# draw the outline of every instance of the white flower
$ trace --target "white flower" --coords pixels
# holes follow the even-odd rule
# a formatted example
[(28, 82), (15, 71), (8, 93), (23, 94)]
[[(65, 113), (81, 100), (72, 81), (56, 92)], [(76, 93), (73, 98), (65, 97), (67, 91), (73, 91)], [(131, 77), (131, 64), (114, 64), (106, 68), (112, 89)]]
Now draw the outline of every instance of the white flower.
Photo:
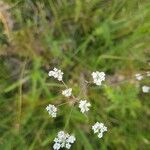
[(92, 128), (94, 131), (94, 133), (98, 133), (101, 128), (103, 128), (104, 124), (102, 123), (96, 122), (92, 127)]
[(147, 93), (150, 92), (150, 87), (148, 86), (143, 86), (142, 89), (143, 93)]
[(135, 74), (136, 79), (140, 81), (141, 79), (142, 81), (143, 77), (142, 75), (138, 73), (139, 74)]
[(68, 137), (67, 142), (70, 143), (74, 143), (76, 139), (75, 138), (75, 137), (71, 135), (71, 136)]
[(103, 136), (103, 132), (99, 132), (101, 133), (98, 133), (98, 138), (102, 138)]
[(105, 124), (97, 122), (92, 126), (92, 131), (93, 129), (94, 133), (98, 133), (98, 137), (101, 138), (103, 137), (103, 133), (107, 131), (107, 127), (103, 125)]
[(101, 85), (103, 83), (101, 82), (105, 80), (105, 73), (103, 72), (95, 71), (97, 72), (93, 72), (92, 75), (93, 79), (93, 83), (95, 83), (97, 85)]
[(60, 144), (56, 142), (53, 146), (53, 149), (55, 150), (59, 150), (61, 146)]
[(71, 144), (68, 144), (67, 142), (66, 147), (68, 149), (70, 149), (71, 148)]
[(147, 71), (146, 73), (149, 78), (150, 76), (150, 71)]
[(60, 140), (64, 138), (65, 136), (65, 132), (64, 131), (60, 131), (60, 133), (59, 131), (57, 137), (58, 135), (58, 139), (60, 139)]
[(61, 131), (59, 132), (58, 132), (57, 136), (54, 140), (55, 144), (54, 142), (53, 149), (55, 150), (59, 150), (61, 148), (65, 148), (70, 149), (71, 148), (71, 144), (73, 144), (74, 143), (76, 139), (75, 138), (73, 135), (68, 135), (70, 134), (63, 132), (65, 131)]
[(72, 92), (72, 88), (68, 88), (70, 89), (63, 90), (62, 93), (63, 95), (67, 97), (71, 96)]
[(88, 100), (80, 100), (79, 105), (80, 111), (83, 113), (89, 111), (89, 107), (92, 105), (88, 102), (86, 101)]
[(51, 76), (57, 79), (59, 80), (57, 81), (62, 81), (63, 75), (64, 73), (60, 70), (56, 68), (52, 69), (54, 70), (49, 71), (48, 75), (51, 77)]
[(49, 104), (46, 108), (47, 112), (48, 110), (49, 115), (53, 116), (51, 117), (56, 117), (57, 109), (54, 105)]

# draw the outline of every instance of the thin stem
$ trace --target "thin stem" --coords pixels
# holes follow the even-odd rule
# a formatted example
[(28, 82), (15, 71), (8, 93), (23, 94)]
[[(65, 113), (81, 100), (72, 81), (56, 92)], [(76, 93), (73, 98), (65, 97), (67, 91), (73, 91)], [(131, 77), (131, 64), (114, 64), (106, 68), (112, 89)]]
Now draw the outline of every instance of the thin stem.
[[(72, 107), (71, 105), (71, 110), (68, 117), (67, 121), (65, 125), (64, 130), (66, 129), (69, 123), (73, 109), (75, 103), (77, 102), (78, 98), (76, 98), (72, 93), (72, 97), (74, 101), (73, 102)], [(68, 87), (62, 79), (62, 81), (63, 84), (67, 89)]]
[(73, 111), (74, 103), (71, 107), (71, 109), (67, 120), (65, 125), (64, 129), (65, 131), (69, 123), (71, 116), (71, 115)]
[(58, 104), (57, 107), (59, 107), (63, 105), (70, 103), (68, 102), (63, 102), (65, 103)]
[[(20, 128), (21, 120), (22, 106), (22, 84), (20, 81), (19, 93), (18, 106), (18, 131)], [(25, 59), (25, 62), (23, 63), (22, 72), (21, 70), (20, 80), (24, 79), (23, 78), (23, 76), (25, 71), (26, 63), (27, 63)]]
[[(72, 98), (76, 101), (79, 100), (79, 99), (72, 94)], [(63, 86), (64, 85), (68, 90), (68, 87), (62, 79)]]
[(62, 79), (62, 81), (63, 84), (67, 89), (68, 87)]

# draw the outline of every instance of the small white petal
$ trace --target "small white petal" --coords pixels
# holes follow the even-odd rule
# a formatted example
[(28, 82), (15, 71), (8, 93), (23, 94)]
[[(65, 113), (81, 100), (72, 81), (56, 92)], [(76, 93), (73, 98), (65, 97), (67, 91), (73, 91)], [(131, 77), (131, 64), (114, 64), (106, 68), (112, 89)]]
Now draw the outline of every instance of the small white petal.
[(145, 73), (148, 75), (146, 76), (150, 77), (150, 71), (149, 71)]
[(52, 69), (56, 72), (59, 70), (56, 68)]
[(67, 149), (70, 149), (71, 148), (71, 144), (67, 143), (66, 146)]
[(59, 150), (61, 146), (59, 143), (55, 143), (53, 146), (53, 149), (55, 150)]
[(54, 76), (54, 71), (49, 71), (48, 75), (50, 76)]
[(74, 143), (76, 139), (73, 135), (72, 135), (68, 137), (67, 142), (72, 143)]
[(150, 87), (148, 86), (143, 86), (142, 89), (143, 93), (149, 93), (150, 91)]
[(60, 131), (59, 133), (58, 131), (58, 138), (61, 138), (59, 139), (64, 138), (65, 138), (65, 132), (64, 131)]
[(101, 131), (98, 135), (99, 138), (102, 138), (103, 137), (103, 133)]
[(143, 77), (142, 75), (138, 73), (138, 74), (135, 75), (136, 79), (140, 81), (141, 79), (142, 81)]

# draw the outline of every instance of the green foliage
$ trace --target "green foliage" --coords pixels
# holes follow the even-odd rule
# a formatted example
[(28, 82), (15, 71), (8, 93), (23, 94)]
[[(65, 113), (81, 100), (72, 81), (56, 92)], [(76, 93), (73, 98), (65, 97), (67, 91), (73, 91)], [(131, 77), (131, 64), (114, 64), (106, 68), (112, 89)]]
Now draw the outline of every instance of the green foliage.
[[(104, 150), (108, 149), (113, 150), (138, 150), (136, 149), (148, 150), (150, 146), (149, 121), (150, 107), (149, 94), (142, 94), (140, 88), (141, 85), (150, 83), (147, 79), (140, 84), (134, 81), (115, 85), (106, 83), (105, 87), (85, 87), (86, 91), (80, 96), (83, 98), (88, 98), (92, 104), (92, 108), (87, 117), (81, 114), (77, 107), (72, 109), (71, 117), (67, 126), (66, 125), (71, 109), (70, 104), (60, 106), (60, 112), (58, 118), (54, 119), (50, 118), (45, 109), (46, 105), (50, 103), (55, 104), (60, 104), (67, 101), (60, 93), (64, 87), (55, 80), (48, 78), (47, 74), (50, 68), (57, 67), (63, 70), (65, 74), (64, 79), (69, 86), (73, 88), (74, 93), (78, 96), (82, 87), (77, 85), (83, 85), (82, 81), (83, 77), (90, 80), (90, 71), (100, 70), (105, 71), (110, 79), (119, 78), (120, 75), (128, 78), (133, 76), (135, 72), (149, 70), (150, 48), (150, 4), (149, 0), (85, 0), (13, 0), (2, 0), (9, 3), (10, 7), (9, 11), (15, 26), (10, 32), (10, 37), (4, 34), (3, 24), (0, 19), (0, 103), (0, 150), (43, 150), (52, 149), (53, 140), (57, 132), (66, 127), (67, 131), (76, 135), (77, 140), (71, 149), (78, 150)], [(90, 127), (97, 121), (104, 122), (108, 128), (108, 132), (104, 134), (104, 139), (99, 139), (92, 132)]]

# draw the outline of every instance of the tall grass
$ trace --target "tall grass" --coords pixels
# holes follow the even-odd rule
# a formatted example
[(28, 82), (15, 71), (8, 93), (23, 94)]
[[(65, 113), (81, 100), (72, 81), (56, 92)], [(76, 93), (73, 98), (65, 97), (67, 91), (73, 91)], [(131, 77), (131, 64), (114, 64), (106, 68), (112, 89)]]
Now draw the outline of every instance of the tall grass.
[[(90, 112), (87, 118), (79, 112), (78, 108), (73, 108), (70, 120), (66, 130), (75, 133), (77, 140), (72, 149), (77, 150), (104, 150), (109, 149), (116, 150), (148, 150), (150, 146), (149, 109), (150, 104), (149, 100), (150, 94), (142, 94), (140, 86), (144, 84), (150, 84), (150, 80), (146, 79), (140, 83), (135, 82), (133, 78), (135, 73), (149, 70), (150, 50), (150, 4), (149, 0), (72, 0), (19, 0), (3, 0), (3, 2), (9, 4), (9, 10), (5, 10), (10, 14), (9, 18), (5, 17), (6, 22), (13, 21), (13, 29), (9, 29), (9, 36), (5, 32), (5, 25), (2, 19), (0, 25), (0, 107), (0, 150), (43, 150), (52, 149), (53, 140), (59, 130), (63, 129), (68, 118), (71, 108), (66, 105), (61, 106), (61, 111), (57, 119), (52, 119), (48, 116), (45, 110), (46, 105), (50, 103), (57, 104), (64, 102), (66, 99), (61, 96), (60, 91), (64, 86), (48, 78), (48, 72), (50, 68), (57, 67), (62, 69), (65, 74), (65, 80), (70, 87), (73, 87), (74, 92), (78, 94), (83, 87), (82, 78), (88, 78), (89, 71), (93, 71), (98, 70), (106, 72), (109, 83), (105, 88), (84, 87), (84, 91), (81, 97), (88, 97), (92, 104), (93, 108)], [(105, 122), (108, 127), (108, 131), (102, 140), (93, 135), (89, 126), (93, 122), (98, 120)], [(120, 78), (129, 79), (127, 82), (119, 83)]]

